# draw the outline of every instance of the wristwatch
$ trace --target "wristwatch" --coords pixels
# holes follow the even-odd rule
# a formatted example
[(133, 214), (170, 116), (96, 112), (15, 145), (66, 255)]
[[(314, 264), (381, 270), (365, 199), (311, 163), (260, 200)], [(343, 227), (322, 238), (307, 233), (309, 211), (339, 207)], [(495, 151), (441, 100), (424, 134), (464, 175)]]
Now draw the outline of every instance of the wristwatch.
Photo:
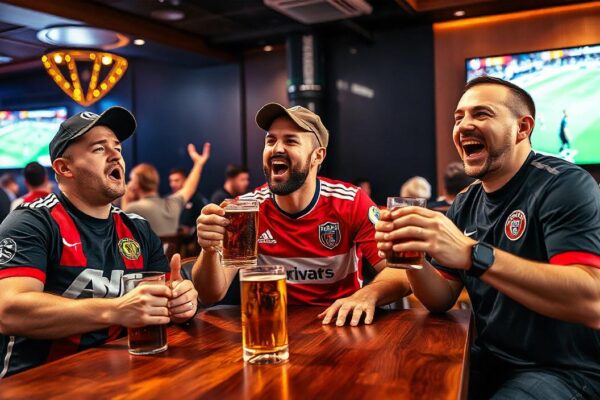
[(477, 242), (472, 248), (472, 266), (467, 272), (468, 275), (475, 277), (479, 277), (487, 271), (493, 264), (495, 260), (495, 252), (494, 248), (490, 245), (482, 242)]

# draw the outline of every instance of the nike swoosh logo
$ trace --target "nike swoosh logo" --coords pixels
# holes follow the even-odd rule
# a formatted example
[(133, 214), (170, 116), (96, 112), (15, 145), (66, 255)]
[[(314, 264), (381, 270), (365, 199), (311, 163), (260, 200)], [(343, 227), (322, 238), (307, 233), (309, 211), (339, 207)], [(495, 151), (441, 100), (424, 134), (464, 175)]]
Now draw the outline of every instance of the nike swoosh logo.
[(468, 237), (469, 237), (477, 233), (477, 230), (475, 230), (471, 232), (467, 232), (465, 228), (464, 235)]
[(73, 243), (74, 244), (68, 243), (63, 237), (62, 241), (65, 246), (70, 247), (74, 247), (81, 244), (81, 242)]

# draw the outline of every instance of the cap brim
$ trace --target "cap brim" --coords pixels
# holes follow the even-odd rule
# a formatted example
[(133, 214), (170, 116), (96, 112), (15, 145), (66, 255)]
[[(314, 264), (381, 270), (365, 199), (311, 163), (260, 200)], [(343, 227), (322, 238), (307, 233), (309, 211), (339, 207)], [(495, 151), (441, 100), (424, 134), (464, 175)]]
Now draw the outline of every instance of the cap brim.
[(113, 131), (121, 143), (128, 138), (135, 132), (137, 125), (135, 118), (126, 108), (116, 106), (109, 108), (102, 113), (99, 118), (82, 130), (70, 140), (72, 140), (82, 136), (91, 129), (97, 126), (106, 126)]
[(256, 115), (256, 122), (259, 127), (267, 132), (269, 130), (272, 123), (275, 119), (282, 116), (286, 116), (290, 118), (301, 128), (309, 132), (312, 132), (312, 129), (303, 122), (290, 113), (288, 111), (285, 107), (280, 104), (276, 103), (268, 103), (259, 110)]

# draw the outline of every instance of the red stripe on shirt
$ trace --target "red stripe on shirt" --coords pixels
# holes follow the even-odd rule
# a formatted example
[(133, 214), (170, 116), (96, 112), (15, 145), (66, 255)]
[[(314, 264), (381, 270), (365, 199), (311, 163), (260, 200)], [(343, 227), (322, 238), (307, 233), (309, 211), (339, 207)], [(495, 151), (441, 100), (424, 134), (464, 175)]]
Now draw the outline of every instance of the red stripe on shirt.
[(567, 265), (580, 264), (597, 268), (600, 268), (600, 255), (595, 254), (591, 253), (574, 251), (569, 251), (571, 252), (566, 252), (557, 254), (550, 258), (550, 263), (557, 265)]
[(443, 277), (448, 280), (457, 281), (457, 282), (461, 282), (461, 279), (458, 277), (445, 271), (439, 270), (436, 269), (437, 272)]
[(51, 215), (58, 225), (62, 240), (62, 252), (59, 266), (75, 267), (87, 268), (87, 258), (83, 251), (80, 234), (73, 220), (66, 211), (62, 204), (58, 203), (52, 208)]
[(39, 280), (45, 284), (46, 278), (45, 272), (33, 267), (14, 267), (12, 268), (8, 268), (0, 270), (0, 279), (11, 277), (31, 277)]
[(69, 337), (61, 339), (55, 340), (52, 342), (48, 356), (47, 361), (48, 362), (52, 361), (77, 353), (80, 343), (81, 339), (81, 335), (74, 335)]

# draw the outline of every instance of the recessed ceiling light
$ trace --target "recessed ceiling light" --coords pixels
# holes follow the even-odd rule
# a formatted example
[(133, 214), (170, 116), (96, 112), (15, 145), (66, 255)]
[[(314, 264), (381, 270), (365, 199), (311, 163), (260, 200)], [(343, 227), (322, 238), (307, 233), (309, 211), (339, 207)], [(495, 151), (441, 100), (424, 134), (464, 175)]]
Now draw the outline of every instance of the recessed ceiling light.
[(458, 10), (454, 12), (454, 16), (458, 17), (462, 17), (465, 16), (466, 12), (463, 10)]
[(153, 10), (151, 13), (151, 17), (159, 20), (166, 21), (177, 21), (181, 20), (185, 18), (185, 13), (180, 10), (172, 8), (166, 9)]
[(0, 55), (0, 64), (7, 63), (11, 62), (13, 59), (11, 57)]
[(93, 48), (100, 48), (105, 50), (123, 47), (129, 43), (129, 39), (124, 35), (114, 31), (110, 30), (80, 25), (65, 25), (61, 26), (56, 26), (38, 31), (37, 36), (38, 40), (54, 46)]
[(134, 45), (141, 46), (145, 44), (145, 40), (141, 39), (135, 39), (133, 42)]
[(263, 47), (263, 50), (266, 52), (270, 52), (274, 49), (273, 48), (271, 45), (267, 45)]

